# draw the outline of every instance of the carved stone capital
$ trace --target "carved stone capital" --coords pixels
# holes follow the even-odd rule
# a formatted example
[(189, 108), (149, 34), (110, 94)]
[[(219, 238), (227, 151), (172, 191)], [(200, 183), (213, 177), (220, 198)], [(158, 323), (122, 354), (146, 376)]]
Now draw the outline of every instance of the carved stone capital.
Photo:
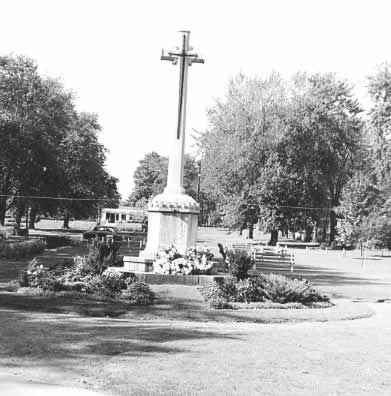
[(187, 213), (198, 214), (200, 210), (199, 205), (193, 198), (188, 195), (179, 193), (175, 194), (171, 193), (165, 193), (165, 192), (154, 197), (149, 203), (148, 207), (148, 211), (153, 212), (169, 212), (173, 213), (177, 212), (182, 213)]

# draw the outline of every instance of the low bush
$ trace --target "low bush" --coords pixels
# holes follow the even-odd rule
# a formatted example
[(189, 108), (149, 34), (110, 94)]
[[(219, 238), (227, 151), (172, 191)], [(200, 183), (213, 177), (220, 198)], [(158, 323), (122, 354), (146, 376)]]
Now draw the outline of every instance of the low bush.
[(264, 290), (266, 299), (273, 302), (282, 303), (298, 302), (305, 305), (310, 303), (328, 301), (328, 297), (323, 295), (317, 290), (312, 285), (309, 281), (305, 280), (293, 279), (280, 275), (272, 274), (267, 275), (261, 275), (257, 277), (257, 281), (260, 287)]
[(45, 250), (46, 246), (45, 241), (41, 239), (29, 239), (29, 240), (10, 242), (4, 241), (0, 241), (0, 258), (15, 259), (24, 258), (30, 256), (41, 253)]
[(229, 270), (230, 274), (238, 280), (244, 279), (248, 277), (248, 271), (252, 268), (254, 263), (252, 258), (246, 250), (228, 250), (227, 254), (227, 258)]
[(45, 236), (46, 246), (47, 244), (47, 249), (55, 249), (59, 247), (68, 246), (78, 246), (83, 242), (79, 240), (77, 240), (68, 236), (60, 235), (47, 235), (49, 236)]
[(39, 288), (45, 291), (57, 291), (62, 290), (62, 282), (60, 278), (46, 268), (35, 259), (29, 263), (27, 270), (21, 273), (19, 279), (20, 286), (24, 287), (28, 287)]
[(148, 305), (153, 303), (154, 295), (147, 284), (138, 282), (134, 274), (124, 273), (106, 270), (102, 273), (85, 273), (84, 261), (76, 257), (74, 266), (67, 269), (63, 274), (58, 274), (46, 268), (35, 259), (29, 263), (27, 270), (21, 272), (19, 278), (19, 285), (22, 290), (32, 289), (36, 289), (43, 293), (54, 292), (73, 292), (81, 295), (92, 295), (99, 299), (108, 300), (123, 298), (132, 304)]
[(247, 303), (252, 302), (264, 302), (267, 298), (267, 296), (263, 286), (264, 286), (262, 282), (259, 282), (260, 278), (256, 277), (257, 278), (250, 278), (240, 281), (236, 285), (236, 300), (234, 301)]
[(132, 304), (139, 305), (149, 305), (153, 303), (155, 296), (153, 292), (150, 288), (149, 285), (143, 282), (136, 281), (129, 285), (127, 289), (123, 292), (123, 296), (126, 300)]
[(259, 276), (235, 282), (229, 279), (221, 283), (214, 283), (200, 289), (201, 293), (206, 301), (214, 308), (223, 308), (233, 302), (245, 303), (268, 302), (283, 304), (294, 303), (302, 304), (307, 306), (315, 303), (328, 302), (329, 298), (318, 291), (306, 280), (291, 279), (282, 275), (270, 274), (267, 275), (261, 274)]
[(99, 275), (94, 275), (88, 278), (86, 283), (86, 287), (88, 292), (104, 296), (114, 297), (118, 297), (123, 289), (127, 289), (129, 282), (126, 281), (126, 275), (118, 272), (112, 271), (106, 271)]
[(205, 300), (209, 302), (210, 306), (213, 308), (229, 308), (229, 302), (236, 301), (237, 295), (237, 291), (236, 284), (234, 279), (227, 279), (223, 282), (214, 282), (206, 286), (200, 288), (199, 290)]

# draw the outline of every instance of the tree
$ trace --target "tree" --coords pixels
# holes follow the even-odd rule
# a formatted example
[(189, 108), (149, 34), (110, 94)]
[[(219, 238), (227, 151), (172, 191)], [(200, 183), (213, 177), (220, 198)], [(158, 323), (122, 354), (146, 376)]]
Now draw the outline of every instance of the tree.
[(291, 110), (287, 123), (287, 132), (280, 146), (283, 153), (281, 157), (286, 159), (286, 163), (292, 171), (301, 175), (306, 198), (306, 206), (325, 206), (329, 208), (330, 224), (329, 240), (333, 241), (336, 234), (336, 215), (334, 209), (339, 205), (343, 188), (353, 174), (362, 144), (362, 121), (359, 115), (361, 111), (357, 101), (353, 96), (351, 87), (346, 81), (338, 80), (334, 74), (328, 73), (323, 75), (317, 74), (313, 75), (299, 74), (295, 79)]
[[(203, 188), (216, 200), (226, 213), (225, 218), (226, 225), (237, 226), (247, 219), (245, 208), (251, 207), (252, 200), (257, 201), (264, 224), (271, 233), (270, 244), (275, 244), (279, 230), (294, 229), (298, 227), (307, 231), (307, 238), (322, 212), (306, 211), (305, 207), (328, 207), (330, 213), (330, 240), (335, 236), (335, 215), (332, 209), (339, 204), (342, 188), (351, 175), (356, 154), (361, 144), (361, 121), (359, 117), (360, 109), (347, 83), (336, 79), (333, 74), (311, 75), (300, 74), (289, 84), (273, 73), (268, 79), (250, 78), (240, 75), (230, 82), (226, 97), (216, 102), (209, 112), (210, 127), (200, 139), (200, 145), (203, 156)], [(249, 221), (250, 231), (258, 212), (254, 212), (254, 218)]]
[(101, 129), (95, 114), (85, 113), (81, 113), (75, 117), (72, 129), (66, 136), (61, 145), (62, 156), (63, 186), (61, 193), (67, 197), (77, 198), (79, 200), (62, 200), (60, 208), (64, 216), (64, 228), (69, 228), (69, 217), (83, 218), (96, 215), (99, 206), (104, 206), (117, 207), (120, 198), (116, 186), (117, 180), (108, 174), (104, 168), (105, 160), (105, 149), (103, 145), (98, 142), (97, 133)]
[[(134, 188), (128, 200), (128, 203), (133, 206), (145, 206), (150, 198), (158, 194), (162, 193), (167, 183), (168, 163), (168, 159), (155, 152), (151, 152), (146, 154), (139, 164), (134, 173)], [(195, 198), (197, 194), (198, 170), (195, 159), (186, 154), (185, 156), (184, 171), (184, 181), (183, 181), (185, 192)]]
[[(58, 184), (56, 161), (59, 143), (65, 133), (67, 125), (68, 111), (73, 109), (73, 105), (71, 95), (66, 93), (60, 84), (53, 80), (41, 78), (38, 73), (36, 64), (30, 59), (23, 57), (0, 57), (0, 111), (2, 135), (2, 154), (1, 165), (2, 174), (1, 189), (4, 195), (32, 195), (37, 193), (48, 179), (42, 176), (44, 171), (48, 170), (46, 176), (52, 175)], [(0, 205), (0, 222), (4, 222), (6, 205), (15, 207), (17, 224), (19, 225), (21, 216), (30, 203), (26, 200), (12, 198), (7, 200), (3, 196)]]
[(346, 229), (351, 231), (350, 237), (355, 241), (370, 242), (379, 247), (391, 248), (391, 236), (390, 232), (391, 220), (390, 212), (391, 204), (391, 141), (391, 72), (389, 64), (385, 63), (379, 66), (375, 74), (369, 77), (368, 89), (372, 102), (366, 129), (367, 135), (366, 145), (362, 159), (362, 166), (345, 189), (340, 209), (343, 219), (342, 234), (346, 234)]
[(241, 226), (245, 221), (248, 225), (250, 234), (254, 223), (257, 221), (257, 212), (250, 209), (256, 200), (258, 205), (262, 204), (258, 186), (263, 175), (263, 168), (274, 149), (284, 130), (283, 120), (285, 111), (286, 93), (283, 81), (277, 74), (273, 74), (270, 78), (263, 80), (256, 78), (250, 78), (240, 75), (230, 81), (226, 97), (222, 100), (218, 100), (208, 113), (210, 127), (199, 140), (203, 166), (202, 180), (203, 191), (207, 192), (210, 197), (218, 203), (218, 209), (225, 213), (224, 220), (225, 224), (232, 227)]
[(115, 179), (108, 175), (104, 168), (105, 152), (103, 146), (98, 143), (96, 135), (100, 128), (95, 115), (78, 114), (75, 108), (73, 96), (56, 80), (41, 77), (37, 71), (37, 65), (31, 59), (20, 57), (0, 57), (0, 142), (2, 149), (0, 160), (0, 223), (4, 224), (4, 219), (7, 209), (13, 208), (18, 228), (23, 214), (30, 211), (30, 226), (33, 226), (35, 217), (38, 213), (47, 213), (56, 214), (60, 210), (79, 216), (81, 210), (88, 216), (96, 206), (96, 201), (85, 202), (65, 201), (36, 198), (38, 196), (56, 197), (65, 195), (70, 198), (105, 198), (116, 201), (118, 197)]

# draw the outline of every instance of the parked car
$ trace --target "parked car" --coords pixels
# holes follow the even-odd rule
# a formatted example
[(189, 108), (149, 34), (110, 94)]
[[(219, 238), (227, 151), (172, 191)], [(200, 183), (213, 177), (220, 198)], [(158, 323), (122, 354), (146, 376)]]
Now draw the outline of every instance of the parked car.
[(89, 240), (90, 239), (94, 238), (98, 238), (100, 239), (109, 237), (113, 238), (114, 241), (120, 241), (123, 239), (122, 238), (118, 231), (116, 227), (103, 226), (97, 225), (91, 230), (87, 231), (83, 233), (83, 239)]

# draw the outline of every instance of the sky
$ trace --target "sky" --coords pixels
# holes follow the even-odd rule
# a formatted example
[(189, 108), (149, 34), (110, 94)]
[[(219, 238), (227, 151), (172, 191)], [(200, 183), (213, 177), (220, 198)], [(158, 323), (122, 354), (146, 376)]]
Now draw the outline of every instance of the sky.
[(41, 74), (61, 79), (65, 87), (75, 92), (78, 110), (97, 113), (102, 127), (99, 139), (107, 148), (107, 170), (120, 180), (118, 186), (123, 198), (127, 198), (132, 188), (134, 170), (147, 152), (156, 151), (162, 155), (168, 155), (171, 135), (175, 134), (178, 90), (178, 67), (160, 60), (161, 50), (174, 48), (179, 42), (178, 30), (191, 30), (190, 42), (196, 52), (205, 59), (205, 64), (195, 64), (189, 68), (186, 151), (195, 154), (194, 131), (203, 132), (207, 127), (207, 109), (224, 96), (230, 78), (241, 72), (247, 75), (265, 77), (274, 70), (288, 78), (298, 71), (319, 72), (336, 72), (339, 77), (348, 79), (354, 84), (356, 93), (362, 104), (369, 104), (366, 92), (367, 76), (374, 73), (378, 64), (391, 60), (391, 22), (391, 2), (379, 0), (272, 0), (207, 0), (138, 0), (65, 0), (0, 0), (2, 19), (0, 26), (0, 55), (13, 54), (27, 55), (37, 61)]

